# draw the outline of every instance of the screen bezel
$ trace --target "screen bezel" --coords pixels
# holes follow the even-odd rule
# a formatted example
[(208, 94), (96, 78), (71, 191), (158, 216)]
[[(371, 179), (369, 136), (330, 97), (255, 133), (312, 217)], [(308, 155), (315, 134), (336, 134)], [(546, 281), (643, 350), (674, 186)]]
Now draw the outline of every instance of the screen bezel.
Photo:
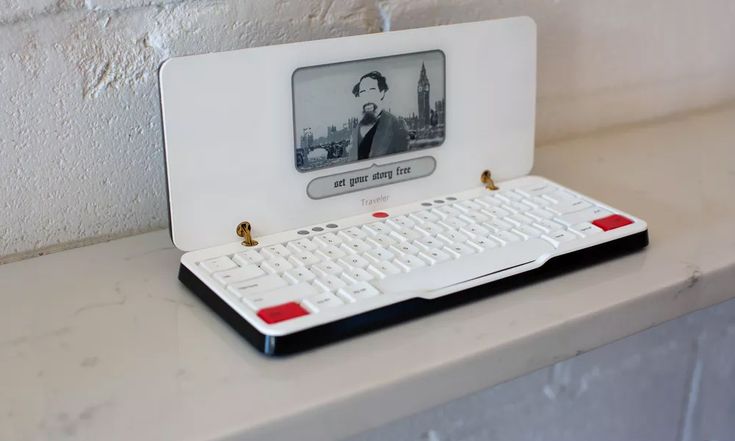
[(394, 153), (372, 158), (367, 158), (350, 162), (333, 164), (307, 170), (300, 169), (297, 164), (298, 135), (297, 131), (296, 110), (297, 101), (295, 95), (295, 77), (299, 71), (317, 68), (322, 68), (347, 64), (365, 62), (432, 53), (437, 53), (441, 54), (442, 66), (442, 82), (444, 93), (443, 99), (446, 113), (447, 99), (447, 59), (446, 54), (442, 49), (434, 49), (372, 57), (348, 60), (330, 63), (312, 65), (300, 67), (294, 70), (291, 76), (292, 117), (293, 135), (293, 166), (298, 172), (303, 174), (315, 172), (337, 167), (341, 167), (368, 162), (390, 157), (396, 157), (418, 151), (429, 151), (442, 146), (445, 142), (447, 137), (447, 132), (446, 115), (445, 119), (444, 135), (440, 143), (415, 150)]

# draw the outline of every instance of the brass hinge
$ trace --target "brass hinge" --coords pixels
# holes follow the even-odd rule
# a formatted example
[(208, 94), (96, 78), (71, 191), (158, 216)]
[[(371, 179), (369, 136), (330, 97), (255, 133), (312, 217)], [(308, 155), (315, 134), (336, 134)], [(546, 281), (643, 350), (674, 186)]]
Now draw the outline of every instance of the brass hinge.
[(491, 174), (490, 170), (484, 170), (481, 175), (480, 179), (483, 184), (485, 184), (485, 188), (492, 191), (500, 189), (495, 184), (491, 176)]
[(236, 230), (236, 234), (240, 237), (244, 239), (241, 243), (245, 246), (249, 247), (258, 245), (258, 241), (254, 240), (252, 237), (251, 230), (252, 228), (250, 222), (244, 221), (237, 226)]

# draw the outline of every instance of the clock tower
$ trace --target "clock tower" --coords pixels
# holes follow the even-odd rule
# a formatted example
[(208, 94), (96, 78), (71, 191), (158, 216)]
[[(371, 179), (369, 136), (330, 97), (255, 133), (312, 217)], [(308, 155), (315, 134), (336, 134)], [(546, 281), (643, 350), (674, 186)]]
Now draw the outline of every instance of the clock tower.
[(430, 115), (431, 111), (429, 103), (430, 103), (430, 84), (426, 72), (424, 63), (423, 62), (417, 87), (418, 105), (418, 122), (420, 127), (427, 126), (430, 124)]

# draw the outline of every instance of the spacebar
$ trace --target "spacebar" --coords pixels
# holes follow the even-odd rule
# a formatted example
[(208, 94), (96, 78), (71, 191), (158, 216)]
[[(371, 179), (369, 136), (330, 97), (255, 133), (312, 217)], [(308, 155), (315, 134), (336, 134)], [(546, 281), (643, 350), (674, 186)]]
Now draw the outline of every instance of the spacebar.
[(481, 253), (464, 256), (456, 260), (446, 261), (436, 265), (417, 269), (407, 273), (393, 276), (375, 282), (376, 286), (385, 293), (420, 292), (430, 291), (444, 288), (534, 261), (541, 256), (554, 250), (552, 245), (541, 239), (530, 239), (523, 242), (517, 242), (501, 248), (491, 248)]

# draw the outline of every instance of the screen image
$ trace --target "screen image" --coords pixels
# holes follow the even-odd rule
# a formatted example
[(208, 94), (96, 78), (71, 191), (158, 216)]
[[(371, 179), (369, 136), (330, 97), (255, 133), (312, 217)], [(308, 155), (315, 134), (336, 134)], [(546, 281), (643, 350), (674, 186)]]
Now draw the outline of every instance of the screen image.
[(432, 51), (353, 61), (297, 69), (292, 76), (293, 97), (295, 166), (298, 170), (304, 172), (433, 147), (441, 145), (445, 138), (445, 58), (442, 51)]

